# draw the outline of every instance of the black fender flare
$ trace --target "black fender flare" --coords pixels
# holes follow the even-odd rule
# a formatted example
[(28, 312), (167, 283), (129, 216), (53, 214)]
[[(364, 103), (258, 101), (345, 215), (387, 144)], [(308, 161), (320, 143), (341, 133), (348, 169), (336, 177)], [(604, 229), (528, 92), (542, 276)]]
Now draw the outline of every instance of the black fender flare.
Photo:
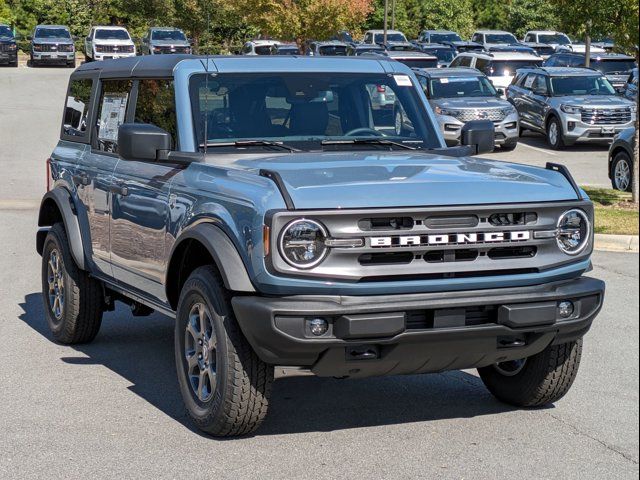
[[(185, 240), (196, 240), (202, 244), (210, 254), (219, 270), (226, 288), (232, 291), (241, 292), (252, 292), (256, 291), (251, 281), (245, 265), (233, 242), (222, 229), (210, 222), (204, 222), (185, 229), (173, 245), (170, 256), (170, 265), (167, 271), (167, 275), (171, 274), (175, 252)], [(170, 278), (165, 278), (165, 286), (170, 285)]]
[(51, 190), (45, 194), (41, 202), (38, 218), (38, 224), (39, 228), (36, 238), (36, 246), (37, 252), (41, 255), (44, 248), (44, 242), (49, 229), (54, 223), (50, 214), (49, 209), (52, 201), (54, 202), (61, 216), (69, 242), (72, 256), (79, 269), (85, 270), (85, 257), (80, 227), (74, 204), (71, 195), (66, 188), (58, 187)]

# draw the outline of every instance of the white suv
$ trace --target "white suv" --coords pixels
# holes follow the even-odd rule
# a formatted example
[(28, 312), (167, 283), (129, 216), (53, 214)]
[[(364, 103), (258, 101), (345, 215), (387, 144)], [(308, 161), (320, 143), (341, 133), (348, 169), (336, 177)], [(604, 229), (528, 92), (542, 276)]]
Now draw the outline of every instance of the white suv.
[(119, 58), (136, 56), (136, 47), (129, 33), (124, 27), (114, 26), (96, 26), (91, 28), (89, 35), (85, 39), (85, 62), (99, 60), (114, 59)]
[[(379, 29), (377, 30), (370, 30), (364, 33), (364, 37), (362, 43), (372, 45), (380, 44), (384, 43), (384, 30)], [(387, 42), (408, 42), (407, 37), (401, 31), (395, 30), (387, 30)]]
[(271, 55), (272, 53), (271, 49), (274, 46), (280, 45), (282, 42), (275, 40), (253, 40), (245, 43), (242, 50), (242, 55), (248, 55), (252, 56), (259, 55)]
[[(555, 31), (549, 31), (536, 30), (532, 31), (529, 31), (524, 35), (524, 44), (545, 44), (553, 47), (555, 51), (559, 52), (564, 51), (569, 51), (579, 53), (585, 53), (586, 47), (584, 43), (573, 43), (567, 35), (561, 32)], [(605, 49), (592, 45), (591, 46), (591, 53), (601, 53), (605, 52)]]
[(505, 97), (505, 90), (511, 83), (515, 75), (516, 70), (523, 68), (529, 68), (542, 66), (543, 58), (533, 54), (517, 52), (465, 52), (460, 54), (451, 62), (450, 67), (465, 67), (476, 68), (486, 75), (502, 96)]

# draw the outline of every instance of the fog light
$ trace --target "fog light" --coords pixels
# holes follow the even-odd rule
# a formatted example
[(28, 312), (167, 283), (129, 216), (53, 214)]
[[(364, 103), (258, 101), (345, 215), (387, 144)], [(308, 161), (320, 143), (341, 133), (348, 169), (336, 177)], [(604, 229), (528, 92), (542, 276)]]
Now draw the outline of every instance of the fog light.
[(325, 334), (328, 330), (328, 323), (325, 319), (321, 318), (314, 318), (308, 322), (310, 332), (315, 336), (321, 336)]
[(576, 123), (577, 122), (570, 121), (568, 122), (567, 123), (568, 129), (569, 131), (573, 131), (575, 129)]
[(561, 318), (569, 318), (574, 312), (574, 306), (573, 302), (569, 301), (562, 301), (558, 303), (558, 308), (557, 306), (558, 313)]

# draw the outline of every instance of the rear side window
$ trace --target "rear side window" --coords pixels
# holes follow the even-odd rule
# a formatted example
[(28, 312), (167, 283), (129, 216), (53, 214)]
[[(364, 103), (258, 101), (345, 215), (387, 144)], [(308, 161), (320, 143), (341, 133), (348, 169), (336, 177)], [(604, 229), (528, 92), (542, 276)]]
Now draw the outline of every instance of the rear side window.
[(70, 140), (82, 141), (86, 139), (88, 134), (88, 111), (90, 103), (93, 83), (92, 79), (78, 79), (70, 82), (64, 114), (63, 123), (63, 135), (70, 137), (75, 137)]
[(138, 93), (135, 112), (135, 122), (155, 125), (171, 134), (174, 146), (176, 145), (177, 137), (175, 100), (173, 81), (164, 79), (160, 80), (152, 79), (140, 80), (138, 88)]
[(98, 150), (113, 153), (117, 153), (117, 139), (119, 126), (125, 122), (126, 112), (129, 101), (132, 83), (130, 80), (104, 80), (102, 83), (102, 89), (98, 105), (98, 115), (96, 129), (97, 146)]

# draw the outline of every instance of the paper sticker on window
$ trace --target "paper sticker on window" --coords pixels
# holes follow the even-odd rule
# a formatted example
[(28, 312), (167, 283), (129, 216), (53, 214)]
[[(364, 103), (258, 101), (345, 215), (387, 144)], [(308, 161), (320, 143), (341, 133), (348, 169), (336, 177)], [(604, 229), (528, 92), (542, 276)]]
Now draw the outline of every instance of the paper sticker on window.
[(447, 78), (441, 78), (440, 81), (440, 83), (445, 84), (449, 83), (449, 79)]
[(400, 86), (410, 87), (413, 86), (410, 77), (406, 75), (394, 75), (394, 78), (397, 85)]
[(531, 88), (535, 79), (536, 78), (532, 75), (526, 78), (524, 86), (526, 88)]
[(108, 93), (104, 95), (99, 122), (99, 130), (98, 139), (103, 140), (117, 142), (118, 130), (119, 126), (124, 122), (128, 97), (128, 93)]

